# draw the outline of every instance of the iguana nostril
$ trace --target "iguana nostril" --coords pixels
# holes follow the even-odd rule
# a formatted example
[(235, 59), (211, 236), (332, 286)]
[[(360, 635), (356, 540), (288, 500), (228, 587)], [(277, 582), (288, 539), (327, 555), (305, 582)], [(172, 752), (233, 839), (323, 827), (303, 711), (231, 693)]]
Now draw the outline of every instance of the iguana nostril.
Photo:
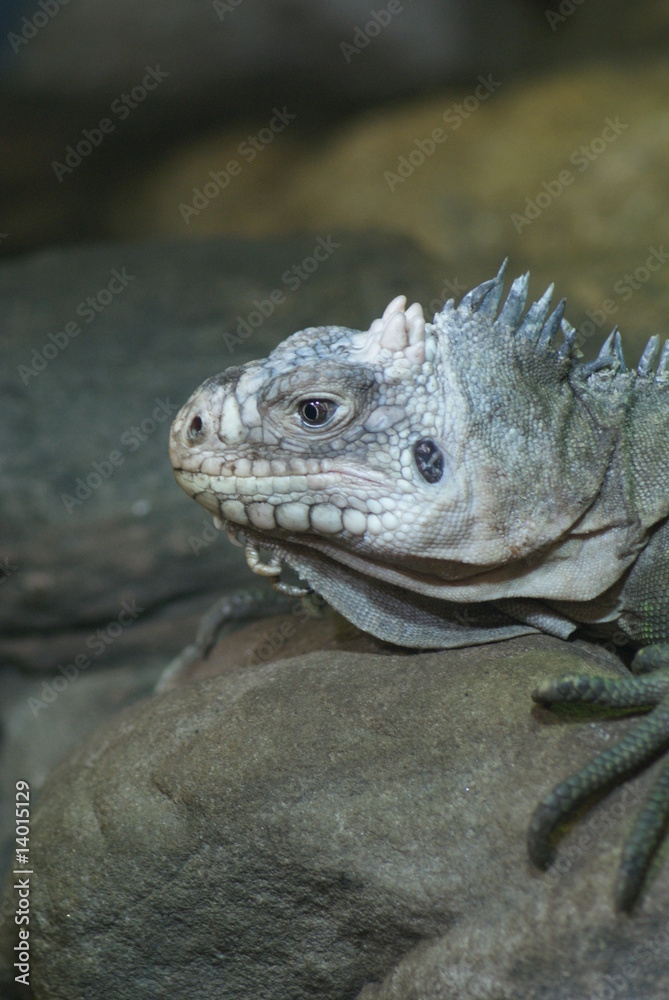
[(203, 433), (204, 425), (200, 415), (196, 415), (192, 419), (189, 425), (187, 435), (189, 440), (194, 442), (200, 439)]

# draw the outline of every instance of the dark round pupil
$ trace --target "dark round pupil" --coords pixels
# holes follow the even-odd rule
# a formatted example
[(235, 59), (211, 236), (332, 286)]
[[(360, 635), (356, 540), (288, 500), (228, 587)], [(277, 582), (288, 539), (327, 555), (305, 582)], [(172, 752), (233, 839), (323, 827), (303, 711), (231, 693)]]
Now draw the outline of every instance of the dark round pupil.
[(315, 400), (308, 400), (302, 403), (300, 409), (301, 415), (304, 422), (310, 425), (321, 425), (326, 422), (330, 414), (330, 405), (327, 401)]

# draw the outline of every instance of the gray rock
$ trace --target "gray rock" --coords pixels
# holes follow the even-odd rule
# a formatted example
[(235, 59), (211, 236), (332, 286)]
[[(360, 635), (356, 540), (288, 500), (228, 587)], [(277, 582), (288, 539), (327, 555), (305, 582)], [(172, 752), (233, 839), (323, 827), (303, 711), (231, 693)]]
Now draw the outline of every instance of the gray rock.
[[(182, 997), (199, 998), (345, 998), (423, 1000), (446, 996), (523, 999), (621, 995), (657, 1000), (666, 995), (666, 908), (669, 891), (669, 867), (660, 864), (632, 920), (613, 914), (611, 896), (619, 843), (647, 779), (604, 800), (562, 840), (557, 867), (546, 875), (530, 868), (525, 851), (525, 829), (537, 796), (630, 726), (630, 720), (573, 725), (573, 718), (530, 707), (529, 693), (537, 677), (593, 668), (581, 648), (546, 637), (531, 637), (493, 646), (425, 655), (383, 656), (325, 652), (205, 679), (130, 709), (80, 747), (48, 780), (32, 824), (32, 980), (35, 998)], [(0, 931), (6, 981), (15, 928), (7, 923)]]

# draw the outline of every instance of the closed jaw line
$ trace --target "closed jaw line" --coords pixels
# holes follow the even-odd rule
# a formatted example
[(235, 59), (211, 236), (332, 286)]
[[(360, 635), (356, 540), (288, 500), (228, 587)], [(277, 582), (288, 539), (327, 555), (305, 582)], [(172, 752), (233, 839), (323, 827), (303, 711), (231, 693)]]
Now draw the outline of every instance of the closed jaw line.
[[(215, 476), (201, 472), (175, 470), (176, 479), (191, 495), (210, 498), (211, 502), (205, 505), (213, 512), (215, 507), (220, 519), (244, 526), (251, 526), (267, 531), (278, 528), (291, 532), (312, 532), (329, 535), (345, 532), (353, 536), (380, 535), (397, 530), (400, 522), (396, 514), (398, 498), (346, 496), (343, 489), (337, 497), (331, 496), (333, 472), (304, 475), (268, 476), (262, 477), (223, 475)], [(322, 501), (318, 497), (319, 491), (324, 491)], [(305, 495), (309, 497), (309, 502), (304, 502)]]

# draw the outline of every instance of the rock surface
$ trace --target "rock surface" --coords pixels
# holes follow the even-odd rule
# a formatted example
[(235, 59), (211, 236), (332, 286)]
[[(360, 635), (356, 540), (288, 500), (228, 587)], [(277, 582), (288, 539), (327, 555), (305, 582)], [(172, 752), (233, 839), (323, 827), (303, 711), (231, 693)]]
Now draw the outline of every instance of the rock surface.
[[(383, 656), (331, 652), (226, 672), (132, 707), (76, 750), (48, 781), (32, 825), (32, 984), (37, 1000), (105, 997), (290, 998), (433, 1000), (443, 997), (573, 1000), (576, 996), (605, 997), (610, 990), (649, 1000), (664, 998), (669, 867), (660, 863), (633, 919), (613, 914), (611, 892), (621, 836), (648, 777), (604, 799), (561, 841), (556, 868), (544, 875), (530, 868), (525, 851), (525, 828), (538, 795), (628, 728), (631, 720), (573, 725), (574, 718), (531, 707), (528, 694), (538, 677), (594, 667), (580, 646), (541, 636), (438, 654)], [(6, 963), (15, 927), (2, 929), (2, 955)]]

